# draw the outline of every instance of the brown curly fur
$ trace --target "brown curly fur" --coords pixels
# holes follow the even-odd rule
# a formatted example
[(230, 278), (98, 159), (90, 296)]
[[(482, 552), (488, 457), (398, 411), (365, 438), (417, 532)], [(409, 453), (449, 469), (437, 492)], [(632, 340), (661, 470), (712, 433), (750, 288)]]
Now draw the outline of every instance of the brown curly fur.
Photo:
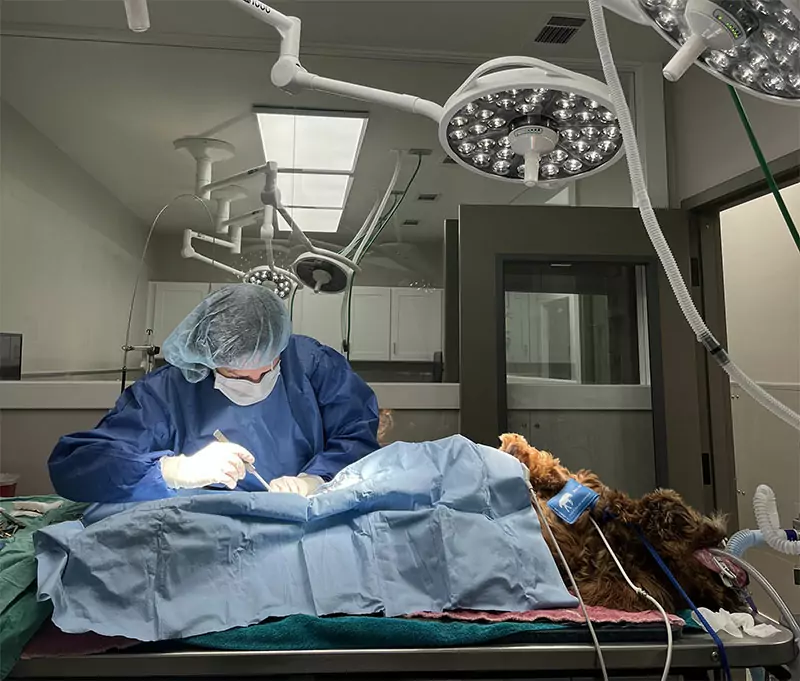
[[(600, 497), (592, 513), (631, 579), (662, 604), (667, 611), (675, 613), (687, 606), (644, 547), (632, 526), (638, 526), (666, 563), (695, 605), (716, 610), (723, 607), (731, 611), (741, 609), (741, 603), (736, 592), (723, 586), (718, 576), (703, 566), (693, 555), (697, 549), (719, 547), (726, 535), (724, 517), (705, 517), (686, 504), (676, 491), (659, 489), (636, 500), (604, 485), (594, 473), (584, 470), (572, 473), (549, 453), (535, 449), (520, 434), (501, 435), (501, 449), (521, 461), (530, 470), (530, 481), (541, 501), (546, 518), (563, 552), (586, 604), (628, 611), (650, 610), (652, 606), (627, 586), (585, 512), (573, 526), (563, 522), (543, 503), (560, 491), (570, 477), (597, 492)], [(607, 511), (617, 519), (602, 523)]]

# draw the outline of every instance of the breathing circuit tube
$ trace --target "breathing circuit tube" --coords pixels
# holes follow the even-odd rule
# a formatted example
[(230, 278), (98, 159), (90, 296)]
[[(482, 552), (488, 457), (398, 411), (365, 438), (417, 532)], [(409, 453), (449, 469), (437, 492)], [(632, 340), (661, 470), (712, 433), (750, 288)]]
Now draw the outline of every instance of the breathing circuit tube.
[(769, 546), (778, 552), (788, 555), (800, 555), (800, 543), (797, 539), (797, 534), (794, 530), (788, 531), (780, 529), (780, 520), (778, 515), (776, 498), (772, 489), (766, 485), (759, 485), (753, 499), (754, 510), (757, 522), (764, 539)]
[(764, 544), (764, 540), (763, 533), (759, 530), (744, 529), (737, 532), (730, 538), (725, 548), (726, 552), (738, 557), (742, 557), (748, 549)]
[(593, 28), (605, 78), (620, 125), (629, 168), (629, 173), (636, 203), (646, 230), (660, 261), (683, 314), (696, 337), (720, 366), (752, 398), (779, 418), (796, 429), (800, 431), (800, 415), (773, 397), (746, 375), (730, 358), (727, 352), (713, 335), (698, 312), (659, 224), (649, 197), (631, 114), (626, 102), (611, 50), (601, 0), (589, 0), (589, 4)]

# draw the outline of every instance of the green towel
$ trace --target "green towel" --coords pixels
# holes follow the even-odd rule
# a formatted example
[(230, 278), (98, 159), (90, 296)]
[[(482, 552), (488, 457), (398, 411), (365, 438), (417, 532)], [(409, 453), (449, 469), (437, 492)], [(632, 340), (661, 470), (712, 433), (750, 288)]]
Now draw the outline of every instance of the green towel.
[(366, 648), (371, 649), (381, 648), (452, 647), (484, 644), (521, 635), (574, 628), (570, 625), (541, 622), (526, 623), (508, 622), (485, 624), (460, 622), (349, 616), (322, 618), (304, 615), (295, 615), (284, 619), (218, 633), (192, 637), (183, 641), (189, 645), (208, 649), (265, 651), (276, 650), (313, 650)]
[[(243, 628), (189, 638), (182, 642), (191, 646), (209, 649), (259, 651), (286, 650), (318, 650), (400, 648), (425, 648), (471, 646), (506, 641), (534, 643), (546, 636), (557, 634), (559, 643), (582, 642), (588, 633), (584, 625), (543, 622), (513, 622), (487, 623), (355, 616), (323, 617), (297, 615)], [(657, 641), (664, 635), (663, 624), (597, 625), (598, 636), (604, 641), (644, 638)], [(680, 614), (689, 628), (695, 628), (688, 611)]]
[[(36, 518), (20, 518), (27, 526), (16, 532), (0, 549), (0, 679), (4, 679), (16, 663), (24, 647), (52, 612), (51, 602), (39, 603), (36, 599), (36, 563), (33, 539), (35, 531), (50, 524), (78, 518), (87, 506), (67, 501), (55, 496), (40, 496), (15, 499), (45, 502), (64, 501), (61, 507)], [(13, 500), (0, 501), (0, 507), (9, 512), (13, 509)]]

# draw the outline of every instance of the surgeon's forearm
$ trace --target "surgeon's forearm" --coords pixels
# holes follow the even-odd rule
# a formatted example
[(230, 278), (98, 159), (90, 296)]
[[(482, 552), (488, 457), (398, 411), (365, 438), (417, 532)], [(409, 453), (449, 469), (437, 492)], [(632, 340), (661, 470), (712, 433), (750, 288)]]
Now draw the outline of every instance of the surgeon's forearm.
[(367, 434), (329, 439), (325, 450), (314, 457), (302, 472), (311, 475), (317, 475), (321, 477), (327, 482), (344, 468), (378, 449), (377, 439)]

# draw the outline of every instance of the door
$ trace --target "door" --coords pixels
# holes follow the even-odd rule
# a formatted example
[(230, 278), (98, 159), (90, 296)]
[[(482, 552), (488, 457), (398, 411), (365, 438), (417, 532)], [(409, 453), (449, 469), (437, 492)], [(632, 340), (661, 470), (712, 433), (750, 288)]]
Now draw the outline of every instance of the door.
[(393, 288), (391, 301), (392, 317), (391, 329), (392, 345), (391, 360), (396, 361), (416, 361), (429, 362), (434, 360), (434, 353), (442, 351), (442, 290), (429, 290)]
[[(550, 450), (571, 469), (592, 468), (608, 483), (637, 496), (660, 485), (676, 488), (692, 505), (704, 510), (705, 486), (702, 454), (697, 361), (694, 336), (685, 322), (635, 209), (534, 206), (461, 206), (458, 245), (460, 352), (459, 361), (462, 434), (475, 441), (491, 445), (511, 426), (522, 431), (534, 445)], [(531, 351), (526, 367), (506, 355), (506, 342), (518, 322), (506, 319), (507, 295), (530, 294), (529, 333)], [(682, 211), (658, 211), (659, 220), (685, 278), (689, 275), (692, 252), (689, 218)]]
[(350, 342), (350, 359), (354, 361), (390, 361), (391, 331), (391, 289), (387, 287), (354, 287), (352, 291)]

